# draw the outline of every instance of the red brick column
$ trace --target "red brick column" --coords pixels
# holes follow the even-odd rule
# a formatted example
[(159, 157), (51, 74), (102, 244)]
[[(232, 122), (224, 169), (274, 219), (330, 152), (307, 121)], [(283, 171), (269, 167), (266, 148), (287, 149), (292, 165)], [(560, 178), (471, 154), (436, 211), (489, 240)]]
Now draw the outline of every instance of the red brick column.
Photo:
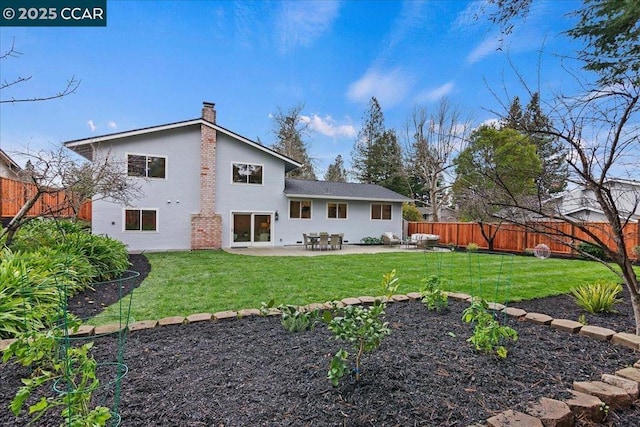
[[(222, 217), (215, 213), (216, 153), (216, 141), (217, 135), (216, 130), (202, 123), (201, 128), (200, 157), (200, 213), (191, 216), (191, 249), (219, 249), (222, 245)], [(202, 118), (208, 122), (215, 123), (216, 115), (214, 104), (205, 102), (203, 105)]]

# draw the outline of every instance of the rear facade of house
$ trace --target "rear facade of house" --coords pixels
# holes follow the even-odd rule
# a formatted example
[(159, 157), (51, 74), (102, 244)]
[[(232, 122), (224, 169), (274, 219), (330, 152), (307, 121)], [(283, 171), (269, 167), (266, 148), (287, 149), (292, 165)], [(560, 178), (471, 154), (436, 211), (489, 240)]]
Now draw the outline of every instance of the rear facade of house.
[(285, 178), (287, 172), (301, 166), (298, 162), (217, 125), (214, 104), (204, 103), (201, 117), (197, 119), (68, 142), (66, 146), (91, 160), (108, 158), (123, 163), (123, 170), (142, 187), (144, 196), (127, 206), (96, 198), (93, 203), (92, 226), (93, 233), (106, 235), (123, 241), (131, 251), (210, 249), (226, 247), (266, 247), (302, 244), (302, 233), (318, 232), (343, 233), (345, 243), (358, 243), (364, 237), (378, 237), (385, 232), (402, 233), (402, 203), (410, 199), (377, 185), (294, 180)]

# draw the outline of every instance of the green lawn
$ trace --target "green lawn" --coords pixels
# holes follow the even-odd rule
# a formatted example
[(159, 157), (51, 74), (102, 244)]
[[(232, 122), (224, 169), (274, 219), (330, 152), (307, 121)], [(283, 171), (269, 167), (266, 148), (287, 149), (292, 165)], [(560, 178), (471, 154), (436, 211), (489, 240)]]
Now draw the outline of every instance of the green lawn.
[[(152, 266), (150, 275), (133, 294), (131, 314), (135, 320), (158, 319), (169, 316), (247, 308), (259, 308), (261, 303), (274, 299), (276, 303), (303, 305), (314, 302), (322, 302), (354, 296), (379, 295), (382, 274), (395, 269), (400, 280), (399, 294), (421, 290), (421, 280), (433, 274), (447, 280), (446, 290), (468, 293), (496, 301), (514, 301), (567, 293), (572, 287), (600, 279), (615, 280), (615, 276), (599, 263), (589, 261), (552, 259), (542, 260), (533, 257), (463, 253), (454, 252), (448, 253), (403, 252), (311, 257), (262, 257), (230, 254), (222, 251), (198, 251), (192, 252), (158, 253), (146, 254)], [(116, 314), (118, 309), (112, 305), (105, 314)]]

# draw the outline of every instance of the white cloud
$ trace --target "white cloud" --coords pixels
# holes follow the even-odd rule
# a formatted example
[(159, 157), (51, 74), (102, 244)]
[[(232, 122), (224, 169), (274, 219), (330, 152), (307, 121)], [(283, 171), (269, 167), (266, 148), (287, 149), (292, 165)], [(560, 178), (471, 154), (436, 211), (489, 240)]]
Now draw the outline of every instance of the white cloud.
[(287, 53), (293, 51), (299, 46), (309, 47), (313, 42), (330, 29), (332, 24), (338, 15), (340, 4), (336, 1), (307, 1), (291, 2), (281, 2), (281, 9), (276, 21), (276, 37), (282, 53)]
[(117, 124), (113, 121), (109, 121), (108, 123), (108, 127), (112, 129), (116, 129), (117, 128)]
[(452, 30), (457, 31), (465, 31), (472, 28), (488, 24), (489, 20), (486, 17), (486, 10), (492, 6), (487, 0), (477, 0), (469, 3), (457, 16), (452, 26)]
[(347, 97), (352, 101), (366, 103), (374, 95), (383, 107), (391, 107), (403, 100), (406, 96), (415, 79), (411, 76), (404, 72), (398, 67), (387, 72), (383, 73), (370, 69), (357, 81), (350, 85), (347, 92)]
[(491, 118), (483, 121), (480, 125), (481, 126), (487, 126), (497, 128), (501, 127), (500, 126), (500, 121), (496, 118)]
[(88, 120), (86, 123), (90, 129), (92, 131), (90, 132), (95, 132), (97, 128), (98, 127), (94, 124), (93, 120)]
[(432, 102), (437, 101), (442, 98), (449, 94), (453, 90), (455, 86), (453, 82), (448, 82), (438, 87), (430, 90), (426, 90), (420, 93), (416, 98), (416, 102)]
[(323, 118), (315, 114), (313, 116), (307, 116), (301, 115), (300, 118), (304, 123), (308, 123), (309, 129), (330, 137), (337, 138), (343, 137), (352, 138), (356, 137), (356, 132), (355, 127), (350, 124), (346, 124), (340, 125), (336, 124), (332, 117), (328, 115)]
[(470, 53), (467, 57), (467, 62), (471, 64), (475, 63), (487, 56), (496, 53), (503, 43), (495, 36), (491, 36), (487, 38)]

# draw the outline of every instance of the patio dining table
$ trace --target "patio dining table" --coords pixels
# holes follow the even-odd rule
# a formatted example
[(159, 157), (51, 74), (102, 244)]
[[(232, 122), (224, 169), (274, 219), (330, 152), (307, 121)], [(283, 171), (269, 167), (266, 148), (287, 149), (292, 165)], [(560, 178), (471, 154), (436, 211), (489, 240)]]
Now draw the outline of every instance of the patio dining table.
[(310, 233), (303, 235), (308, 239), (308, 243), (311, 247), (311, 250), (315, 250), (317, 246), (319, 247), (321, 235), (326, 235), (328, 239), (328, 245), (333, 249), (334, 244), (332, 242), (332, 236), (339, 236), (339, 244), (337, 245), (338, 249), (342, 249), (343, 238), (344, 234), (342, 233), (337, 234), (337, 233), (332, 234), (328, 233)]

